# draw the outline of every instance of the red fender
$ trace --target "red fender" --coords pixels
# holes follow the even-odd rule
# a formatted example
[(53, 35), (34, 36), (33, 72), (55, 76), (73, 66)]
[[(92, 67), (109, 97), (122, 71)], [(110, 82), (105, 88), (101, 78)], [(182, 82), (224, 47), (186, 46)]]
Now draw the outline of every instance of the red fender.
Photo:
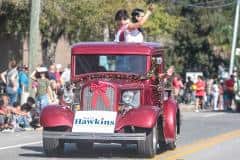
[(118, 114), (116, 124), (115, 130), (118, 131), (122, 129), (123, 127), (128, 126), (132, 126), (144, 128), (152, 128), (155, 124), (159, 116), (160, 112), (160, 111), (159, 107), (155, 106), (142, 106), (138, 108), (130, 110), (130, 111), (123, 115), (122, 114)]
[(176, 120), (177, 109), (178, 105), (177, 105), (176, 101), (170, 98), (166, 101), (164, 101), (163, 106), (163, 131), (164, 137), (166, 141), (171, 141), (175, 140), (176, 132), (177, 118)]
[(59, 105), (48, 105), (50, 106), (46, 106), (41, 112), (40, 117), (40, 122), (43, 127), (52, 127), (63, 126), (67, 126), (72, 128), (73, 124), (74, 114), (68, 107)]

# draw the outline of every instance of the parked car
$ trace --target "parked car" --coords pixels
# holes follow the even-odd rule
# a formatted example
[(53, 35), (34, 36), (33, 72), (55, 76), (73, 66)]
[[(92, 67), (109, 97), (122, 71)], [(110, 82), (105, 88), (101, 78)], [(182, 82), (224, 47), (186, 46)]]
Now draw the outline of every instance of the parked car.
[(41, 113), (40, 120), (44, 129), (43, 134), (43, 146), (44, 152), (48, 155), (56, 155), (64, 150), (64, 143), (76, 143), (78, 148), (82, 150), (91, 148), (95, 142), (106, 143), (137, 144), (138, 153), (146, 157), (153, 157), (157, 152), (158, 147), (168, 147), (173, 150), (176, 146), (176, 137), (180, 132), (180, 111), (176, 100), (172, 97), (169, 89), (166, 85), (166, 79), (159, 78), (158, 75), (164, 74), (164, 52), (166, 48), (158, 43), (131, 43), (99, 42), (90, 42), (86, 43), (80, 43), (73, 46), (71, 50), (71, 80), (75, 87), (73, 104), (75, 104), (73, 108), (62, 105), (51, 105), (44, 108)]

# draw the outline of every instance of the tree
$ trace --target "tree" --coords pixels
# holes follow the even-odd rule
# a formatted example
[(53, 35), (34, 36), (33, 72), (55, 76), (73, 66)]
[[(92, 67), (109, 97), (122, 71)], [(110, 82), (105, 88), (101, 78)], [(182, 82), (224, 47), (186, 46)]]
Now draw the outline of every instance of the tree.
[[(29, 16), (30, 9), (29, 7), (30, 5), (28, 0), (20, 0), (22, 1), (13, 0), (5, 1), (1, 0), (0, 3), (0, 30), (0, 37), (9, 37), (13, 38), (17, 43), (18, 41), (19, 46), (22, 46), (23, 40), (28, 36), (29, 24), (30, 21)], [(21, 60), (21, 58), (20, 54), (15, 54), (11, 52), (13, 51), (9, 51), (8, 58), (14, 59), (17, 60)], [(22, 51), (20, 47), (19, 53), (23, 52)]]
[[(228, 53), (231, 40), (231, 32), (232, 34), (231, 22), (233, 18), (230, 16), (232, 12), (232, 8), (207, 8), (206, 5), (208, 4), (206, 1), (202, 0), (195, 1), (191, 0), (185, 0), (180, 2), (175, 5), (176, 14), (182, 16), (183, 20), (181, 24), (173, 34), (174, 38), (174, 46), (169, 50), (168, 59), (171, 64), (176, 64), (177, 70), (184, 73), (188, 70), (196, 70), (200, 71), (207, 66), (208, 70), (213, 73), (217, 70), (217, 62), (222, 61), (223, 56), (218, 56), (223, 53), (216, 54), (216, 50), (217, 51)], [(198, 5), (205, 3), (205, 8), (204, 6), (198, 7)]]

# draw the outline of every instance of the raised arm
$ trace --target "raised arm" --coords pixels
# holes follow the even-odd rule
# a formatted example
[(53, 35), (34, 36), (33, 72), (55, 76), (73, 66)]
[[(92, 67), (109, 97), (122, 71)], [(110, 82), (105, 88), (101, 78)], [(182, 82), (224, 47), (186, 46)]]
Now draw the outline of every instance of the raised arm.
[(36, 75), (36, 70), (35, 70), (31, 73), (30, 77), (31, 79), (36, 80), (35, 73)]
[(142, 19), (138, 22), (134, 23), (130, 22), (128, 24), (128, 28), (129, 30), (133, 30), (141, 27), (148, 19), (152, 13), (153, 9), (154, 9), (153, 5), (150, 5), (148, 8), (147, 12), (146, 13)]

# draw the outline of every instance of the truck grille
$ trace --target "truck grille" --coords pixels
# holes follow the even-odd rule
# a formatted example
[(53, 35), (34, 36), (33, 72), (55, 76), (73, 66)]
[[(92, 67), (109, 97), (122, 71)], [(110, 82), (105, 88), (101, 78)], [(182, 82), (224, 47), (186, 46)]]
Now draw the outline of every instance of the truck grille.
[[(96, 110), (107, 111), (114, 111), (114, 88), (113, 88), (109, 86), (107, 88), (104, 96), (108, 99), (109, 105), (110, 106), (106, 106), (106, 104), (104, 102), (102, 95), (99, 95), (95, 97), (96, 99), (96, 105), (94, 106), (92, 106), (93, 98), (94, 94), (91, 90), (90, 86), (88, 86), (83, 89), (83, 110), (86, 111)], [(102, 94), (104, 94), (103, 92)]]

